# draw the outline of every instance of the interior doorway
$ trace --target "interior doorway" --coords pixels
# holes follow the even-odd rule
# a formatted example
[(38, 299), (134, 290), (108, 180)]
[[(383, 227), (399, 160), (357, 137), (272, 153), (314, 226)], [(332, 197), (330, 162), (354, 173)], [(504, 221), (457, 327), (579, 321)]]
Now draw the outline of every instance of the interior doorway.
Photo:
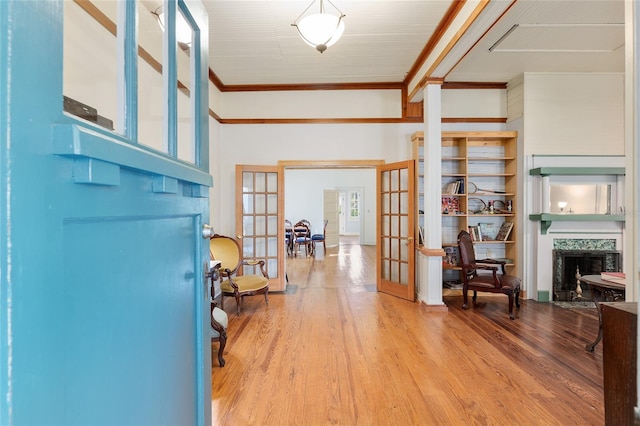
[(364, 229), (366, 222), (364, 197), (365, 187), (339, 187), (339, 232), (341, 243), (346, 242), (352, 244), (354, 239), (358, 240), (358, 244), (364, 244), (363, 239)]
[[(338, 195), (338, 223), (334, 223), (335, 241), (333, 245), (338, 245), (338, 235), (356, 235), (359, 239), (359, 243), (366, 245), (376, 245), (376, 200), (375, 196), (376, 186), (375, 167), (352, 167), (348, 168), (328, 167), (291, 167), (287, 166), (283, 172), (284, 180), (284, 216), (294, 224), (302, 218), (309, 220), (312, 234), (323, 232), (324, 219), (326, 207), (324, 201), (326, 190), (335, 190)], [(353, 205), (349, 208), (350, 201)]]

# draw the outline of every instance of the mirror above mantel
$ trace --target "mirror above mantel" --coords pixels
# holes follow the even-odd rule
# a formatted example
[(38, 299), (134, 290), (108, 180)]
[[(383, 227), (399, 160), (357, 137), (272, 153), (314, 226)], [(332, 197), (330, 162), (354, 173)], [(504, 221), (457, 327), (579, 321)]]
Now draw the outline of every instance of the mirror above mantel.
[(529, 215), (530, 220), (541, 222), (541, 234), (546, 234), (553, 221), (613, 221), (624, 222), (625, 218), (623, 198), (623, 190), (625, 169), (620, 167), (601, 168), (597, 167), (543, 167), (530, 170), (529, 174), (536, 177), (539, 187), (540, 200), (537, 205), (541, 212)]

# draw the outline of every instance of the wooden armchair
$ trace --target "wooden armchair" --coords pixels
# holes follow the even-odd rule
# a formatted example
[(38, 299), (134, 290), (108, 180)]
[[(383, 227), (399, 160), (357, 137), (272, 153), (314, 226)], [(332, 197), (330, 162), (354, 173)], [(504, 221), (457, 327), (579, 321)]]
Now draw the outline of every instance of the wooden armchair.
[[(492, 259), (488, 259), (476, 260), (473, 243), (469, 233), (463, 230), (458, 234), (458, 243), (460, 258), (460, 264), (462, 268), (463, 288), (463, 309), (467, 309), (467, 294), (468, 290), (473, 290), (473, 301), (475, 304), (477, 297), (477, 291), (497, 293), (503, 293), (507, 295), (509, 299), (509, 313), (511, 320), (515, 319), (513, 311), (514, 297), (516, 306), (520, 308), (519, 298), (521, 279), (515, 276), (506, 274), (504, 261), (499, 261)], [(501, 268), (501, 274), (497, 274), (498, 268), (498, 264)]]
[[(268, 305), (269, 278), (265, 268), (265, 261), (256, 259), (250, 260), (244, 260), (242, 256), (242, 250), (238, 242), (231, 237), (214, 234), (210, 240), (210, 254), (212, 260), (219, 260), (221, 263), (220, 269), (221, 285), (220, 283), (221, 295), (220, 300), (221, 308), (224, 309), (224, 297), (235, 297), (237, 305), (237, 314), (240, 315), (241, 300), (246, 296), (250, 296), (258, 294), (264, 294), (266, 304)], [(248, 266), (254, 269), (259, 269), (260, 274), (246, 274), (240, 269), (244, 266)], [(243, 275), (237, 275), (240, 271)]]

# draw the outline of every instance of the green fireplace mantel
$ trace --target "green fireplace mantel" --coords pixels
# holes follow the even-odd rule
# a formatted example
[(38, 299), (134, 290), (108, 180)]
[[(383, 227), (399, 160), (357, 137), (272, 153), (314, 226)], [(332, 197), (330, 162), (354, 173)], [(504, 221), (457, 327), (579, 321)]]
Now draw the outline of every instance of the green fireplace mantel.
[(530, 214), (529, 219), (533, 221), (541, 221), (541, 234), (546, 235), (549, 228), (554, 221), (612, 221), (625, 222), (625, 215), (589, 214), (564, 214), (542, 213), (540, 214)]
[(540, 167), (538, 168), (530, 169), (529, 174), (533, 176), (567, 175), (625, 175), (626, 173), (624, 167)]

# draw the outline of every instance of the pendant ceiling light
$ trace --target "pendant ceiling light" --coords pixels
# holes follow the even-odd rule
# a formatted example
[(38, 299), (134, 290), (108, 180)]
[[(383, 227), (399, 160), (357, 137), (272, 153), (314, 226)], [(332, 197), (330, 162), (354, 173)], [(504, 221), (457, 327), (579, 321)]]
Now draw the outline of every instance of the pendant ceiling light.
[[(180, 12), (176, 13), (176, 40), (180, 43), (190, 46), (192, 39), (192, 29)], [(162, 5), (153, 12), (151, 12), (156, 18), (163, 32), (165, 29), (165, 17)]]
[[(345, 28), (343, 19), (345, 16), (330, 0), (325, 0), (337, 11), (337, 15), (326, 12), (323, 0), (314, 0), (291, 25), (296, 27), (302, 39), (309, 45), (314, 47), (322, 54), (327, 48), (336, 43), (343, 33)], [(304, 15), (317, 1), (319, 1), (319, 13)]]

